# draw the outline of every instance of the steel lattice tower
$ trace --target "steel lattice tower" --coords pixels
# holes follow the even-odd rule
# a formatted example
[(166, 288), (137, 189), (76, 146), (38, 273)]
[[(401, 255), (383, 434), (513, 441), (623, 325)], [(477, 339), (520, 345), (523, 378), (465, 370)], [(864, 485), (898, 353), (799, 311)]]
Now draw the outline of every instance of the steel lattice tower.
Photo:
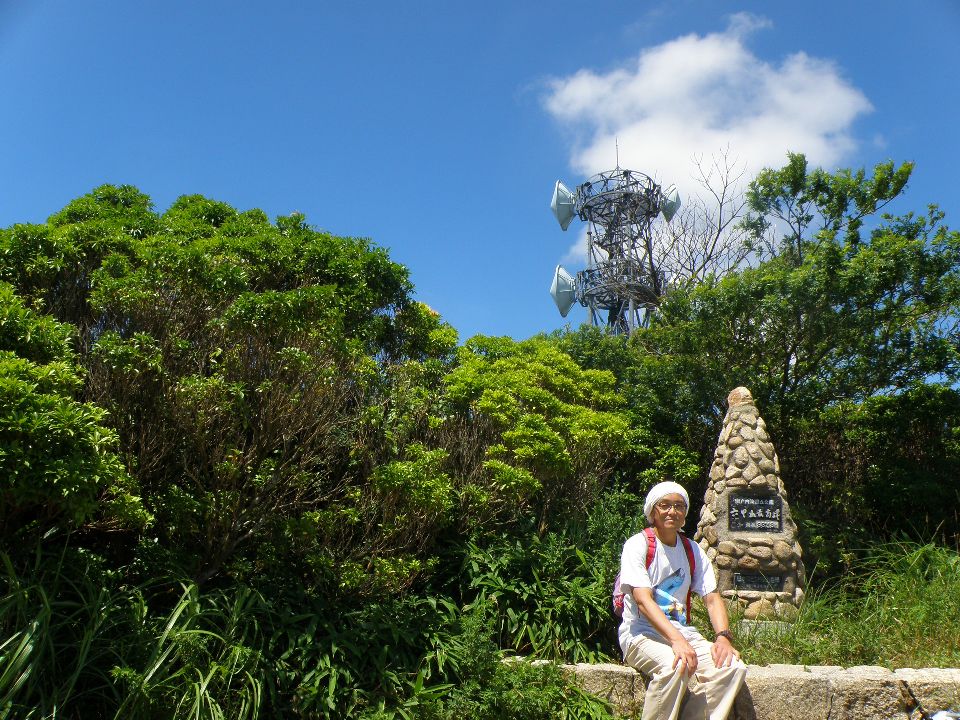
[(575, 195), (557, 181), (552, 207), (564, 231), (575, 215), (588, 224), (587, 268), (572, 278), (561, 266), (557, 267), (551, 292), (564, 317), (574, 301), (588, 308), (590, 324), (603, 325), (614, 334), (628, 334), (646, 323), (650, 309), (656, 305), (663, 292), (665, 281), (654, 256), (650, 225), (660, 212), (669, 221), (680, 205), (677, 189), (670, 187), (666, 192), (646, 174), (618, 168), (594, 176), (576, 188)]

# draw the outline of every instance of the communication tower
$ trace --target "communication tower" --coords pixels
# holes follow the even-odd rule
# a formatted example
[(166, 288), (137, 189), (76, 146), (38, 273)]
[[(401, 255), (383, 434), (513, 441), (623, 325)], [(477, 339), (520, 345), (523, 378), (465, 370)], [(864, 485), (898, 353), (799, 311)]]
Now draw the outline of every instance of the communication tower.
[(672, 185), (664, 190), (646, 174), (618, 168), (595, 175), (571, 192), (560, 180), (556, 181), (551, 207), (564, 232), (575, 216), (587, 223), (587, 267), (573, 276), (558, 264), (550, 291), (562, 316), (566, 316), (573, 304), (577, 302), (588, 309), (589, 322), (594, 325), (605, 325), (609, 332), (628, 335), (647, 321), (650, 309), (657, 304), (664, 291), (665, 279), (654, 258), (651, 225), (659, 213), (669, 222), (680, 207), (679, 191)]

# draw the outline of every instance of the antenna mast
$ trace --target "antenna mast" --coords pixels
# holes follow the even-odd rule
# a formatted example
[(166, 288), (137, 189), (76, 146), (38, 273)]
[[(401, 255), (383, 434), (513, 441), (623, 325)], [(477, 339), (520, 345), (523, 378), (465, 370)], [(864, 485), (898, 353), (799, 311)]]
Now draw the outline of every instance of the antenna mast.
[(571, 192), (559, 180), (556, 185), (552, 207), (564, 231), (575, 215), (588, 224), (587, 268), (573, 277), (558, 265), (551, 292), (564, 318), (575, 301), (588, 309), (589, 323), (605, 326), (610, 333), (628, 335), (648, 322), (650, 310), (657, 305), (665, 289), (665, 278), (654, 257), (651, 224), (659, 213), (670, 221), (680, 204), (679, 195), (673, 185), (665, 191), (646, 174), (620, 168), (595, 175)]

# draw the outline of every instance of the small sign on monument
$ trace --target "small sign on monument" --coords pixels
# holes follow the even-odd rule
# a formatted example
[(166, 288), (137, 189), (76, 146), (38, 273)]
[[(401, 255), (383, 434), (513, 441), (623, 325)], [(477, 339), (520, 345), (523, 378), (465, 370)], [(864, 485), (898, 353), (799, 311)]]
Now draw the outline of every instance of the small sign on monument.
[(729, 496), (728, 517), (728, 527), (730, 531), (749, 531), (779, 533), (783, 531), (782, 500), (780, 496), (775, 494), (767, 494), (732, 492)]
[(738, 590), (751, 590), (765, 592), (771, 591), (776, 592), (782, 591), (784, 583), (784, 579), (782, 575), (766, 575), (754, 573), (740, 573), (734, 573), (734, 587)]

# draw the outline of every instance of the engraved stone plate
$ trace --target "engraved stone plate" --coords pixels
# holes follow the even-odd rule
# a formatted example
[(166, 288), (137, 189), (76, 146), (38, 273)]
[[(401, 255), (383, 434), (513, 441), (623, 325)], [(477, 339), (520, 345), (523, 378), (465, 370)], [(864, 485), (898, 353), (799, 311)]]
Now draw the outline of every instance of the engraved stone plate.
[(768, 591), (779, 592), (783, 590), (784, 582), (783, 576), (779, 575), (770, 575), (739, 573), (734, 573), (734, 587), (738, 590)]
[(731, 493), (729, 497), (728, 512), (728, 530), (733, 531), (762, 532), (779, 533), (783, 531), (782, 497), (775, 494), (741, 493)]

